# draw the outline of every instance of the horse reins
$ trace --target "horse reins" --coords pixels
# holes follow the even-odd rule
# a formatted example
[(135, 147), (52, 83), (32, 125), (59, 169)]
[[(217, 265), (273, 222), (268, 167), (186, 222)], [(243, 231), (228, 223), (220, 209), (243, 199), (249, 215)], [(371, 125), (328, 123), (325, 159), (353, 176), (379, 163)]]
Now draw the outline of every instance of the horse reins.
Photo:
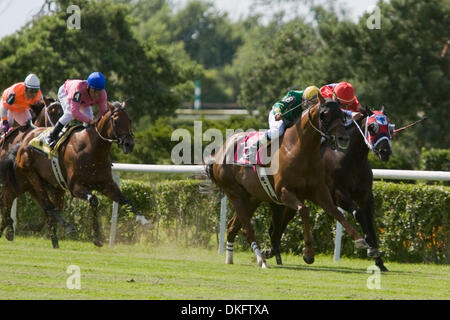
[[(326, 133), (325, 133), (315, 126), (312, 121), (310, 111), (312, 108), (312, 107), (308, 109), (308, 120), (313, 129), (317, 131), (320, 135), (328, 141), (330, 140), (335, 143), (336, 143), (336, 139), (335, 135), (330, 135)], [(326, 131), (333, 129), (333, 128), (338, 125), (335, 125), (333, 126)], [(320, 109), (320, 104), (319, 107)]]
[[(363, 133), (361, 128), (360, 127), (354, 119), (352, 119), (352, 120), (358, 129), (362, 136), (364, 140), (364, 141), (369, 149), (371, 150), (373, 149), (372, 145), (368, 141), (365, 134)], [(367, 122), (368, 118), (366, 118), (366, 132), (367, 130)]]
[[(116, 143), (119, 145), (121, 145), (122, 144), (124, 140), (122, 138), (118, 137), (114, 124), (112, 122), (112, 118), (113, 114), (120, 111), (121, 109), (122, 108), (117, 108), (117, 109), (111, 112), (109, 116), (109, 120), (111, 121), (111, 125), (113, 129), (113, 132), (116, 137), (116, 139), (111, 139), (103, 137), (100, 133), (97, 128), (97, 123), (100, 121), (101, 117), (98, 121), (94, 126), (94, 128), (96, 132), (101, 139), (110, 143)], [(130, 135), (132, 136), (131, 132)]]

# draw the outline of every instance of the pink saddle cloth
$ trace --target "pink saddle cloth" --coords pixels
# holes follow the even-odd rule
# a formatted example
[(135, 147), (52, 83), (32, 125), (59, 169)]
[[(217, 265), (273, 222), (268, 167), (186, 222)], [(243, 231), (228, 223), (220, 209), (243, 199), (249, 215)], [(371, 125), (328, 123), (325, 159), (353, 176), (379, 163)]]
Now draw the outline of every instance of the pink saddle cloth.
[[(255, 165), (255, 163), (251, 163), (246, 157), (249, 150), (247, 148), (256, 143), (261, 136), (265, 134), (265, 132), (258, 131), (254, 131), (238, 139), (236, 146), (236, 150), (234, 156), (234, 160), (235, 164), (246, 165)], [(257, 152), (256, 157), (256, 164), (261, 166), (265, 164), (263, 160), (262, 149), (266, 146), (260, 146)]]

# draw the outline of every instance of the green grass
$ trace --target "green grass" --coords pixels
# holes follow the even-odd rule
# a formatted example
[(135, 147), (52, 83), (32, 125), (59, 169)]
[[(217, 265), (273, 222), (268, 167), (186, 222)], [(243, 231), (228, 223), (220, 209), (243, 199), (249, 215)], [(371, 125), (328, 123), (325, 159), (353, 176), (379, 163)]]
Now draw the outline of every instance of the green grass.
[[(319, 255), (313, 265), (306, 265), (300, 256), (283, 255), (284, 266), (276, 266), (274, 259), (269, 261), (270, 268), (265, 270), (258, 268), (252, 258), (253, 254), (249, 251), (235, 253), (233, 266), (224, 264), (224, 256), (219, 256), (215, 250), (169, 246), (137, 245), (119, 245), (112, 247), (97, 248), (91, 243), (68, 241), (60, 241), (61, 249), (53, 250), (48, 239), (18, 237), (14, 242), (8, 242), (3, 236), (0, 240), (0, 299), (221, 299), (358, 299), (450, 299), (450, 266), (437, 265), (386, 263), (391, 272), (381, 275), (381, 290), (369, 290), (366, 285), (369, 275), (365, 270), (374, 263), (368, 260), (344, 258), (334, 264), (332, 257)], [(81, 271), (81, 290), (66, 289), (66, 281), (69, 276), (66, 272), (69, 265), (78, 265)]]

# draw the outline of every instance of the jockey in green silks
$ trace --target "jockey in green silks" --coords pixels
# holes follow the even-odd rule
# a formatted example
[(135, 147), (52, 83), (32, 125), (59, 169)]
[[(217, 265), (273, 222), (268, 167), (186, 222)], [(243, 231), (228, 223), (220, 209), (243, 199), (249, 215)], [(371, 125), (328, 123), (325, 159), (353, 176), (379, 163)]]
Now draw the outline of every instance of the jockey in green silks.
[(303, 90), (291, 90), (280, 100), (276, 101), (270, 110), (268, 119), (269, 125), (269, 129), (253, 144), (248, 147), (247, 154), (247, 161), (255, 160), (258, 147), (268, 143), (269, 140), (278, 138), (284, 134), (285, 130), (295, 124), (296, 120), (300, 117), (304, 109), (316, 104), (318, 101), (319, 88), (315, 86), (310, 86)]

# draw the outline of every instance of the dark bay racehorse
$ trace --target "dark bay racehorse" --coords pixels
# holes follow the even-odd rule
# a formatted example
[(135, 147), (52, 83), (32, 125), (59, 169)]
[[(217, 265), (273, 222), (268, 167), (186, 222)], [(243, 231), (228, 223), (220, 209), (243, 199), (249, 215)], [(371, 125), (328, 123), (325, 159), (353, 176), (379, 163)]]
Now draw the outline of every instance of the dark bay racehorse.
[[(345, 151), (332, 149), (326, 145), (321, 146), (321, 160), (325, 170), (326, 182), (334, 201), (337, 206), (352, 214), (361, 226), (365, 235), (365, 239), (369, 245), (368, 256), (375, 259), (376, 265), (383, 271), (388, 271), (380, 256), (373, 219), (374, 211), (374, 200), (372, 188), (373, 175), (368, 156), (370, 149), (374, 152), (382, 162), (387, 162), (391, 154), (391, 142), (393, 131), (383, 111), (375, 111), (374, 113), (369, 110), (364, 119), (347, 127), (350, 137), (349, 147)], [(293, 210), (280, 210), (282, 214), (272, 216), (272, 222), (269, 230), (272, 248), (268, 250), (263, 250), (263, 254), (267, 259), (276, 256), (277, 264), (282, 264), (280, 253), (280, 243), (281, 237), (288, 223), (297, 213)]]
[(227, 163), (227, 148), (236, 149), (236, 142), (227, 141), (214, 158), (214, 162), (207, 164), (206, 169), (209, 176), (225, 193), (236, 211), (236, 215), (229, 221), (227, 231), (227, 252), (226, 263), (233, 263), (232, 251), (236, 234), (242, 227), (244, 235), (254, 251), (259, 266), (268, 267), (256, 243), (254, 231), (251, 225), (251, 219), (257, 207), (263, 201), (270, 202), (273, 216), (279, 214), (279, 208), (288, 207), (301, 214), (305, 225), (304, 239), (307, 244), (307, 249), (304, 253), (304, 258), (309, 259), (313, 257), (311, 232), (309, 224), (309, 210), (304, 204), (304, 200), (310, 200), (319, 205), (341, 223), (354, 240), (357, 248), (368, 248), (367, 244), (346, 220), (340, 211), (335, 206), (329, 191), (325, 183), (325, 176), (324, 169), (320, 161), (320, 141), (323, 136), (333, 144), (337, 143), (342, 146), (348, 145), (348, 138), (343, 125), (343, 114), (338, 105), (334, 102), (325, 103), (324, 99), (319, 95), (320, 102), (303, 113), (293, 126), (286, 130), (285, 134), (281, 137), (278, 150), (274, 151), (273, 159), (278, 159), (278, 171), (271, 176), (271, 183), (277, 197), (283, 205), (276, 204), (265, 192), (253, 168)]
[[(131, 209), (136, 215), (140, 215), (131, 203), (124, 197), (119, 188), (112, 178), (110, 153), (111, 143), (117, 143), (125, 153), (131, 152), (134, 146), (134, 142), (131, 129), (131, 121), (125, 108), (125, 104), (116, 102), (109, 105), (109, 109), (103, 117), (98, 120), (95, 125), (88, 128), (75, 130), (66, 141), (58, 150), (59, 165), (66, 185), (72, 196), (89, 201), (91, 207), (93, 211), (94, 244), (102, 247), (103, 241), (97, 210), (98, 204), (98, 198), (92, 194), (92, 190), (96, 190), (122, 205), (129, 205)], [(0, 234), (7, 228), (5, 236), (12, 241), (13, 228), (12, 221), (9, 217), (12, 200), (24, 192), (30, 192), (45, 212), (51, 232), (51, 238), (54, 249), (59, 247), (56, 231), (56, 223), (58, 222), (66, 228), (66, 232), (71, 232), (74, 228), (61, 218), (60, 213), (63, 208), (65, 190), (56, 179), (52, 169), (52, 162), (46, 155), (30, 146), (29, 142), (44, 130), (37, 128), (25, 135), (21, 143), (15, 146), (0, 164), (0, 176), (4, 184), (2, 195), (2, 212), (3, 216)]]

